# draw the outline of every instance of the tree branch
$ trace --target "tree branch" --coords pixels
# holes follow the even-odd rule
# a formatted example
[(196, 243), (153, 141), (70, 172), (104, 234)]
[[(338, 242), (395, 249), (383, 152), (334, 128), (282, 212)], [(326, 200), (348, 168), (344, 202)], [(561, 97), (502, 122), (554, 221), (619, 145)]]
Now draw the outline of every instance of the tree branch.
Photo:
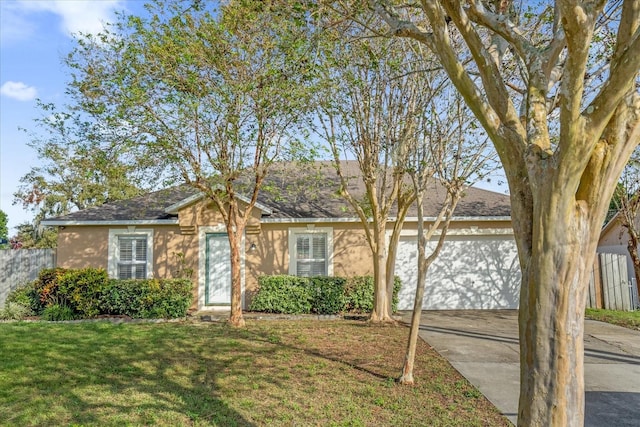
[(500, 15), (492, 13), (486, 10), (481, 2), (474, 0), (469, 0), (466, 10), (470, 20), (487, 28), (496, 33), (506, 40), (514, 47), (518, 54), (525, 62), (529, 62), (529, 55), (536, 50), (520, 33), (516, 26), (509, 20), (507, 15)]

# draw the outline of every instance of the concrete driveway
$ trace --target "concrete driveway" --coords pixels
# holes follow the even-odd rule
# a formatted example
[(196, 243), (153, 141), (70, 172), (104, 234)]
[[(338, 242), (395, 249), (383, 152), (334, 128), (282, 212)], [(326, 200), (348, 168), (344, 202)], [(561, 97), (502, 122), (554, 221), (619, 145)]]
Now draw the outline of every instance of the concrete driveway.
[[(473, 384), (507, 417), (514, 423), (516, 422), (519, 390), (519, 356), (517, 318), (517, 311), (506, 310), (488, 311), (423, 311), (420, 336), (443, 356), (464, 376)], [(640, 332), (600, 322), (587, 320), (585, 324), (585, 378), (586, 398), (585, 425), (590, 427), (611, 426), (640, 426)]]

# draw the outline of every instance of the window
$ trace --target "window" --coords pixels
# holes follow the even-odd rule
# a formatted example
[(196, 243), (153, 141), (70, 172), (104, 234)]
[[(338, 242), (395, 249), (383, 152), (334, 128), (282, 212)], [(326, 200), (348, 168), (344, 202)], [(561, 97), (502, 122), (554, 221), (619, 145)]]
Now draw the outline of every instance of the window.
[(147, 276), (146, 272), (147, 256), (147, 237), (131, 236), (118, 236), (118, 247), (117, 268), (117, 279), (145, 279)]
[(322, 228), (317, 229), (313, 228), (304, 229), (290, 229), (289, 233), (290, 255), (290, 265), (289, 270), (290, 274), (304, 277), (319, 276), (328, 276), (333, 274), (332, 261), (332, 229)]
[(152, 277), (153, 266), (152, 262), (153, 234), (153, 230), (136, 230), (134, 226), (128, 229), (118, 230), (109, 230), (109, 252), (108, 269), (110, 277), (120, 279), (144, 279)]

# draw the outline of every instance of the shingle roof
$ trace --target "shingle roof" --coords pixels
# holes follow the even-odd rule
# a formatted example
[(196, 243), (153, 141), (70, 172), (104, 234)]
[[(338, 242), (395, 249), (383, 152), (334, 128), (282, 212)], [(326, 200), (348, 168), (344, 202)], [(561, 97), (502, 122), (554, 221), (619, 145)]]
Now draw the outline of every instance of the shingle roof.
[[(319, 162), (306, 165), (303, 169), (283, 164), (272, 169), (257, 200), (273, 211), (269, 217), (273, 219), (311, 218), (318, 219), (355, 218), (354, 213), (345, 199), (338, 194), (340, 180), (329, 162)], [(48, 220), (46, 222), (83, 222), (134, 221), (157, 221), (176, 219), (176, 216), (166, 212), (167, 208), (197, 194), (198, 190), (185, 185), (181, 185), (150, 193), (128, 200), (109, 203)], [(455, 212), (455, 217), (497, 217), (510, 215), (510, 207), (509, 196), (491, 191), (470, 187), (466, 191)], [(428, 190), (424, 205), (424, 216), (429, 217), (436, 216), (446, 193), (443, 186), (434, 181)], [(349, 177), (348, 189), (356, 198), (364, 200), (364, 186), (359, 174), (356, 162), (343, 162), (345, 175)], [(408, 217), (417, 216), (415, 206), (409, 210)]]

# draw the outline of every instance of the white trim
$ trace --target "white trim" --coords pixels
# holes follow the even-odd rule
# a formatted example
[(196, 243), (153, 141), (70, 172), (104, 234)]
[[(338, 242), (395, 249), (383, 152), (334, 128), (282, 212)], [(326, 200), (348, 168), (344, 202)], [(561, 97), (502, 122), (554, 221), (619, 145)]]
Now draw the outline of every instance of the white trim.
[[(347, 217), (343, 218), (262, 218), (260, 223), (290, 223), (294, 224), (301, 223), (359, 223), (362, 221), (358, 218), (352, 217)], [(482, 222), (511, 221), (511, 216), (491, 216), (489, 217), (452, 217), (452, 221), (459, 222)], [(404, 222), (418, 222), (418, 217), (407, 217)], [(436, 217), (425, 217), (424, 222), (432, 222), (436, 220)], [(394, 217), (390, 217), (387, 222), (393, 222), (397, 219)]]
[(108, 269), (107, 269), (109, 277), (113, 278), (117, 278), (117, 271), (118, 259), (117, 255), (119, 250), (118, 245), (118, 236), (145, 236), (147, 241), (147, 256), (146, 265), (147, 273), (146, 278), (150, 279), (154, 277), (154, 260), (153, 256), (154, 236), (154, 229), (138, 229), (134, 226), (129, 226), (131, 227), (120, 229), (109, 229), (108, 246), (108, 257), (107, 261)]
[[(206, 235), (210, 233), (227, 233), (226, 225), (219, 223), (214, 226), (202, 226), (198, 227), (198, 253), (199, 257), (198, 274), (198, 309), (205, 311), (214, 311), (219, 310), (224, 311), (228, 311), (231, 306), (209, 306), (205, 305), (206, 301), (206, 280), (207, 276), (206, 265)], [(241, 262), (241, 304), (243, 309), (245, 309), (245, 237), (243, 234), (241, 241), (240, 264)]]
[[(204, 193), (201, 192), (196, 194), (182, 200), (166, 208), (165, 207), (165, 212), (171, 214), (178, 214), (179, 210), (202, 199), (206, 197)], [(258, 202), (256, 202), (254, 206), (268, 215), (272, 214), (272, 210), (266, 206)], [(236, 195), (237, 198), (247, 204), (250, 204), (250, 199), (242, 195)]]
[(289, 270), (289, 275), (297, 275), (297, 268), (295, 259), (296, 241), (296, 234), (326, 234), (327, 252), (327, 276), (333, 276), (333, 258), (334, 254), (333, 245), (333, 228), (329, 227), (315, 227), (292, 227), (288, 229)]
[(42, 225), (47, 226), (74, 226), (115, 225), (119, 226), (136, 225), (170, 225), (179, 224), (178, 219), (167, 219), (165, 220), (96, 220), (98, 221), (90, 220), (45, 220), (41, 222)]

